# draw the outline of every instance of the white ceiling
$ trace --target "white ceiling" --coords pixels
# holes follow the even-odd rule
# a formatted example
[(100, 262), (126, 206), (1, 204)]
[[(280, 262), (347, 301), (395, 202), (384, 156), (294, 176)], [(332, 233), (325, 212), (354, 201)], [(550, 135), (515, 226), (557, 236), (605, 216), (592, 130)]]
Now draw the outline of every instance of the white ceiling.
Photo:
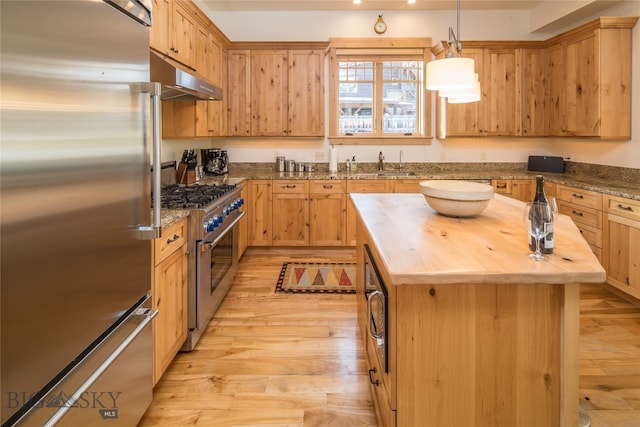
[[(280, 10), (297, 11), (322, 10), (408, 10), (453, 10), (457, 8), (457, 0), (416, 0), (415, 4), (407, 4), (407, 0), (361, 0), (361, 4), (355, 6), (352, 0), (200, 0), (200, 3), (205, 4), (209, 10), (240, 11), (276, 11)], [(529, 10), (543, 1), (517, 0), (496, 0), (492, 1), (478, 0), (461, 0), (461, 9), (466, 10)]]

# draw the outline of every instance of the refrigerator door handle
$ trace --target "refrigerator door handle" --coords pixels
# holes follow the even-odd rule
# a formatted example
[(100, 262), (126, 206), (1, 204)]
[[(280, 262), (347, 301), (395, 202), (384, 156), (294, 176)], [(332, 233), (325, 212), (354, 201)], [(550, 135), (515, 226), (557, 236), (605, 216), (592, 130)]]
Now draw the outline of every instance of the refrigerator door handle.
[[(158, 314), (158, 310), (144, 307), (135, 310), (130, 317), (139, 316), (144, 316), (144, 318), (133, 330), (106, 359), (78, 388), (68, 399), (72, 402), (77, 402), (97, 380), (116, 360), (129, 346), (152, 320)], [(44, 427), (54, 427), (74, 405), (62, 405), (44, 425)]]
[(153, 240), (161, 237), (161, 198), (157, 195), (161, 195), (161, 119), (162, 115), (161, 108), (161, 101), (160, 97), (162, 88), (160, 83), (152, 82), (134, 83), (134, 90), (140, 93), (149, 93), (151, 98), (152, 122), (152, 143), (153, 147), (152, 164), (152, 185), (153, 203), (152, 224), (149, 226), (139, 226), (135, 227), (134, 233), (140, 240)]

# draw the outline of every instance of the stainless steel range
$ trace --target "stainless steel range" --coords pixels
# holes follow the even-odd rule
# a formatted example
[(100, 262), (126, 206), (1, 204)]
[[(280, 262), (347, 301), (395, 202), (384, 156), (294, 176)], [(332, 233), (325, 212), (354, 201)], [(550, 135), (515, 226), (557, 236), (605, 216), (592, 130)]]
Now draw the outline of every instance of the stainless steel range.
[(189, 264), (188, 271), (188, 322), (189, 330), (188, 337), (182, 348), (183, 352), (193, 350), (204, 330), (231, 286), (237, 266), (238, 250), (238, 222), (246, 213), (241, 209), (245, 201), (240, 197), (241, 187), (233, 184), (207, 185), (202, 184), (185, 187), (174, 185), (163, 188), (161, 194), (161, 204), (164, 209), (190, 209), (188, 221), (189, 242), (194, 242), (188, 253)]

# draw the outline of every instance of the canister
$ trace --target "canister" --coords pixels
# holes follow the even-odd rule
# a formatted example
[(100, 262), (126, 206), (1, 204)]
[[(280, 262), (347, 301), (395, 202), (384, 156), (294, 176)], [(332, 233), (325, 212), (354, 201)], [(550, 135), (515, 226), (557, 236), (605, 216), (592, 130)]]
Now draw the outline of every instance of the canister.
[(277, 172), (281, 172), (285, 171), (285, 157), (283, 156), (280, 156), (276, 157), (276, 170)]
[(293, 160), (285, 160), (285, 171), (289, 172), (293, 172), (295, 168), (295, 161)]
[(295, 171), (299, 172), (303, 172), (305, 170), (304, 167), (304, 163), (300, 162), (296, 162), (295, 165)]

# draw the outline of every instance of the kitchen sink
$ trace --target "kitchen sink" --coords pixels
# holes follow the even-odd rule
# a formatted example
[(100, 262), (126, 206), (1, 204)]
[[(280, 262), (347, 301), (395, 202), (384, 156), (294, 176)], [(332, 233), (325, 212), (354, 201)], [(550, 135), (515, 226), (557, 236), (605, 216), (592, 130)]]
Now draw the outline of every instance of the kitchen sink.
[(386, 172), (364, 173), (356, 173), (355, 176), (358, 177), (411, 177), (416, 175), (415, 172), (404, 172), (392, 171), (388, 171)]

